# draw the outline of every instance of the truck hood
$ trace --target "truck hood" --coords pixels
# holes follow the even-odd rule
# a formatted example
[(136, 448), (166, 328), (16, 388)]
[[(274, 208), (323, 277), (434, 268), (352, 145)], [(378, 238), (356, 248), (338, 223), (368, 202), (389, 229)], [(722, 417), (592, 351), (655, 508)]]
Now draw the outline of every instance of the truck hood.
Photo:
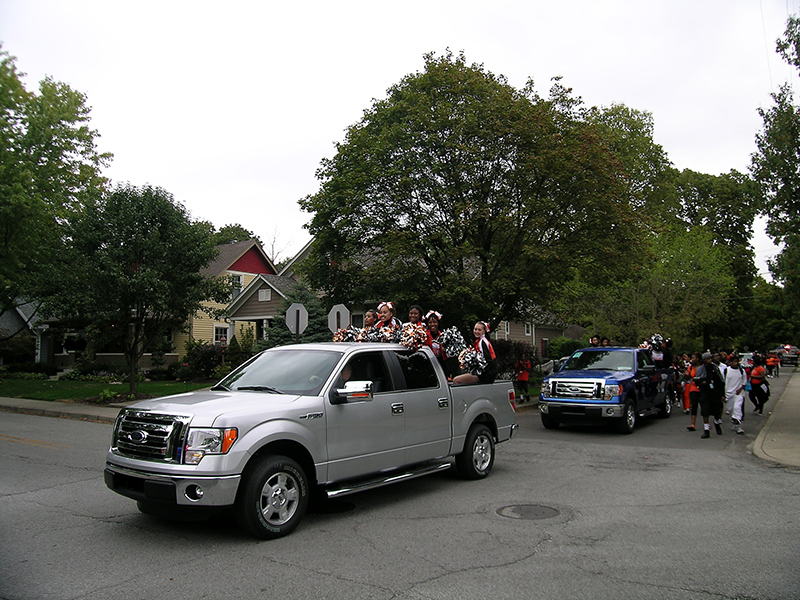
[(573, 370), (556, 373), (550, 376), (546, 379), (598, 379), (619, 381), (623, 381), (634, 377), (634, 372), (625, 371), (592, 370)]
[(203, 426), (212, 426), (217, 417), (224, 414), (228, 417), (238, 414), (257, 414), (267, 417), (273, 413), (285, 413), (290, 406), (303, 396), (251, 391), (211, 391), (207, 390), (169, 396), (143, 401), (133, 404), (129, 408), (139, 410), (169, 414), (193, 416), (193, 424)]

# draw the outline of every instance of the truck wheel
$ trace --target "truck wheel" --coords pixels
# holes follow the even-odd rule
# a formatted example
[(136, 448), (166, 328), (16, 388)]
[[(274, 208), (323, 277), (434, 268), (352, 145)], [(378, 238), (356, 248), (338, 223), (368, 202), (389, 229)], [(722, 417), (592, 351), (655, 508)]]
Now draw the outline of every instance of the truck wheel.
[(303, 516), (307, 507), (309, 498), (309, 485), (303, 469), (292, 459), (282, 456), (272, 456), (261, 460), (247, 475), (243, 482), (235, 506), (235, 516), (241, 528), (255, 536), (265, 539), (275, 539), (289, 534), (296, 528)]
[(546, 429), (550, 430), (557, 429), (560, 425), (559, 421), (548, 415), (541, 414), (541, 420), (542, 424)]
[(625, 405), (622, 418), (618, 420), (617, 425), (616, 423), (618, 433), (629, 434), (633, 432), (636, 422), (637, 417), (635, 407), (632, 401), (628, 400)]
[(664, 403), (658, 408), (658, 417), (664, 419), (668, 418), (671, 415), (673, 403), (670, 398), (669, 393), (666, 398)]
[(470, 428), (466, 437), (463, 451), (456, 456), (456, 468), (462, 477), (475, 480), (485, 478), (491, 471), (494, 459), (494, 441), (491, 432), (487, 426), (482, 424), (474, 424)]

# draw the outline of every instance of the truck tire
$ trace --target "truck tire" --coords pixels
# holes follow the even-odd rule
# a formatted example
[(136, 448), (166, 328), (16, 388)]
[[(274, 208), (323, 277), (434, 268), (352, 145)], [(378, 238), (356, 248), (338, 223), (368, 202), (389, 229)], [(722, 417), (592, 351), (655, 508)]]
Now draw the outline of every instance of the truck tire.
[(549, 415), (541, 414), (541, 420), (542, 424), (545, 428), (549, 430), (553, 430), (558, 428), (560, 424), (557, 420), (550, 416)]
[(628, 399), (624, 407), (622, 418), (619, 419), (616, 424), (616, 428), (619, 433), (626, 434), (630, 434), (633, 432), (636, 422), (637, 417), (636, 413), (635, 406), (632, 400)]
[(672, 410), (673, 403), (670, 397), (670, 394), (668, 393), (663, 404), (658, 407), (658, 417), (664, 419), (669, 418), (671, 414)]
[(309, 488), (307, 477), (300, 465), (290, 458), (282, 456), (271, 456), (262, 459), (250, 469), (242, 483), (234, 509), (236, 519), (242, 529), (261, 539), (275, 539), (289, 534), (298, 526), (308, 506)]
[(495, 455), (494, 440), (491, 432), (486, 425), (476, 423), (471, 426), (467, 434), (463, 451), (455, 457), (455, 462), (458, 473), (464, 478), (474, 480), (485, 478), (491, 471)]

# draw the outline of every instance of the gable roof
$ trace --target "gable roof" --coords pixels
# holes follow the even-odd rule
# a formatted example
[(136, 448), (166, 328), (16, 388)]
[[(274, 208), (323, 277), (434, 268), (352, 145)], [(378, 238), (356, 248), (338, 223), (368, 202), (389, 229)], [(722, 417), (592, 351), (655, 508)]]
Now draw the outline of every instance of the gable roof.
[(273, 264), (260, 245), (255, 239), (216, 246), (219, 252), (217, 258), (205, 268), (201, 270), (201, 274), (207, 277), (216, 277), (228, 270), (237, 270), (257, 274), (262, 273), (273, 274), (277, 272)]
[(288, 261), (278, 274), (282, 276), (294, 276), (296, 264), (303, 261), (308, 255), (312, 244), (315, 238), (313, 236), (294, 257)]
[(251, 297), (260, 289), (267, 286), (276, 291), (281, 297), (286, 298), (291, 288), (297, 285), (297, 281), (292, 278), (280, 275), (266, 274), (260, 274), (251, 281), (227, 307), (227, 314), (232, 315)]

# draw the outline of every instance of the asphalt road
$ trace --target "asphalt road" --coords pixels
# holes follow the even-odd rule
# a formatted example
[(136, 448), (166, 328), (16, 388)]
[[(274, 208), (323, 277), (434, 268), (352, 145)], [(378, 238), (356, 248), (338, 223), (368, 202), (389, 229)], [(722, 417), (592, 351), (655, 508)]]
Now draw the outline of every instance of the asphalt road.
[(795, 600), (800, 597), (800, 469), (777, 467), (753, 457), (747, 450), (764, 418), (747, 413), (745, 436), (735, 436), (726, 422), (724, 434), (705, 441), (685, 430), (688, 417), (676, 413), (668, 420), (649, 419), (628, 437), (590, 426), (545, 431), (533, 409), (519, 410), (520, 434), (498, 448), (494, 471), (486, 480), (466, 483), (448, 472), (348, 497), (306, 517), (295, 534), (267, 543), (246, 537), (226, 516), (203, 523), (168, 523), (140, 514), (132, 501), (106, 490), (101, 473), (111, 425), (0, 412), (0, 599), (39, 599), (266, 598), (474, 599), (493, 598), (694, 599), (723, 598)]

